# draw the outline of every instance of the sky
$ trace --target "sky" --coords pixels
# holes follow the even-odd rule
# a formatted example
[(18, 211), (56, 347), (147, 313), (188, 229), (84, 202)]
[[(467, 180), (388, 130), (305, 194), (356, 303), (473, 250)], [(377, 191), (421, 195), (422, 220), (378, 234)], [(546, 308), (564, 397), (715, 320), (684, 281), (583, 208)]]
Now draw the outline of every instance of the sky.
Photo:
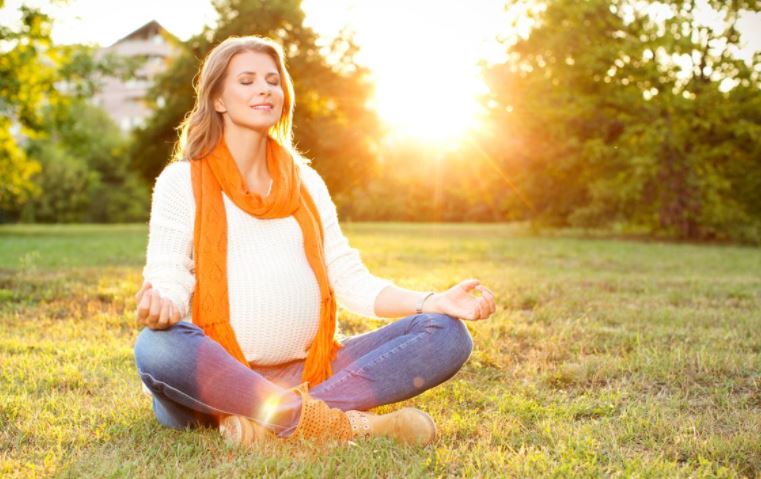
[[(520, 12), (506, 13), (501, 0), (302, 0), (306, 24), (325, 39), (332, 37), (345, 25), (350, 25), (360, 48), (357, 60), (370, 68), (376, 87), (373, 105), (396, 133), (434, 142), (457, 136), (476, 123), (482, 107), (476, 99), (486, 88), (479, 74), (479, 61), (500, 61), (505, 49), (497, 40), (501, 36), (526, 33), (531, 25), (521, 19)], [(6, 25), (16, 21), (20, 4), (40, 6), (54, 18), (52, 36), (55, 43), (86, 43), (107, 46), (154, 19), (182, 40), (186, 40), (203, 29), (204, 25), (214, 26), (216, 14), (209, 0), (131, 0), (128, 5), (107, 0), (70, 0), (63, 6), (40, 0), (8, 0), (0, 11), (0, 24)], [(749, 46), (744, 52), (746, 56), (761, 49), (761, 15), (743, 17), (739, 26)], [(711, 22), (711, 15), (705, 15), (705, 22)]]
[(131, 0), (127, 3), (104, 0), (71, 0), (65, 5), (50, 5), (50, 1), (36, 0), (5, 0), (5, 6), (0, 12), (0, 23), (6, 24), (8, 19), (18, 15), (18, 7), (23, 4), (38, 7), (55, 18), (52, 34), (54, 42), (66, 44), (73, 43), (96, 44), (107, 46), (154, 19), (182, 40), (186, 40), (196, 33), (200, 32), (205, 24), (214, 24), (215, 12), (209, 0)]

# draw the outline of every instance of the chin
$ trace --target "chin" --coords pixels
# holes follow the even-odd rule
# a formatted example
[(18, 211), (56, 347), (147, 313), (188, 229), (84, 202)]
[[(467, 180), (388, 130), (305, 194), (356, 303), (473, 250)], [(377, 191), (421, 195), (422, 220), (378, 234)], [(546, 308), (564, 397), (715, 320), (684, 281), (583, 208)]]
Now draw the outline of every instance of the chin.
[(267, 134), (274, 125), (274, 122), (273, 124), (265, 125), (254, 125), (248, 126), (249, 129), (265, 134)]
[(233, 125), (239, 128), (243, 128), (255, 131), (260, 133), (267, 134), (272, 127), (277, 123), (275, 122), (268, 122), (264, 123), (258, 122), (254, 123), (250, 122), (246, 122), (232, 121)]

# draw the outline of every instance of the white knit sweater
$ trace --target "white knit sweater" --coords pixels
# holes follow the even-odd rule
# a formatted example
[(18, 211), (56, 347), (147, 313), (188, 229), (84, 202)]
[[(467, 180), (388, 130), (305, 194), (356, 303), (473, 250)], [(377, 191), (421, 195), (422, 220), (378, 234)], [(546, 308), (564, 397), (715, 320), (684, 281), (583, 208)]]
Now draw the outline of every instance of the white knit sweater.
[[(241, 210), (223, 193), (228, 226), (228, 249), (227, 266), (231, 324), (247, 361), (260, 365), (272, 365), (305, 358), (307, 348), (315, 336), (319, 324), (320, 301), (319, 285), (306, 257), (301, 228), (293, 216), (274, 219), (258, 219)], [(143, 276), (163, 297), (171, 299), (185, 321), (192, 321), (190, 304), (195, 282), (192, 254), (195, 207), (189, 162), (176, 162), (168, 165), (156, 180), (153, 193), (146, 260)], [(393, 282), (372, 275), (361, 261), (358, 250), (350, 246), (338, 223), (336, 208), (322, 178), (311, 166), (299, 164), (302, 180), (315, 202), (321, 218), (325, 235), (324, 247), (329, 281), (334, 290), (338, 304), (357, 314), (375, 318), (374, 303), (379, 292)]]

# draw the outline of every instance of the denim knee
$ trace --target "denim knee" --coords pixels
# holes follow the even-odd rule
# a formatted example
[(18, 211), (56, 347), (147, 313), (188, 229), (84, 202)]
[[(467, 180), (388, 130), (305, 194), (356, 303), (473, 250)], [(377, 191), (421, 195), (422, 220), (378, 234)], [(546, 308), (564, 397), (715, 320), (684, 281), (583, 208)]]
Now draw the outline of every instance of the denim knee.
[(452, 365), (457, 371), (464, 364), (472, 353), (473, 345), (472, 338), (466, 326), (462, 320), (447, 314), (439, 313), (425, 313), (420, 316), (425, 328), (432, 331), (441, 343), (440, 346), (446, 351), (450, 353), (449, 357), (452, 361)]
[(135, 361), (140, 374), (148, 374), (156, 378), (162, 377), (166, 371), (170, 371), (183, 361), (183, 348), (177, 347), (182, 344), (182, 335), (203, 333), (196, 325), (186, 322), (180, 322), (165, 330), (153, 330), (146, 327), (138, 335), (134, 348)]

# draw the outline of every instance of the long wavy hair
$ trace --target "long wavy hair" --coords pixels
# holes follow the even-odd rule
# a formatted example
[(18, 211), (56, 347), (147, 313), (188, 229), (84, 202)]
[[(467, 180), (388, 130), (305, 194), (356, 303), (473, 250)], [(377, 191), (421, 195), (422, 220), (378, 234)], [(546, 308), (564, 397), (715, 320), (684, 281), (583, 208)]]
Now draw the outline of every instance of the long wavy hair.
[(284, 103), (280, 118), (270, 129), (268, 134), (291, 153), (294, 160), (304, 163), (310, 162), (298, 153), (293, 145), (292, 125), (295, 97), (291, 78), (286, 68), (284, 51), (279, 44), (268, 38), (252, 35), (248, 36), (231, 36), (213, 48), (206, 56), (195, 79), (194, 89), (196, 93), (195, 105), (175, 130), (180, 130), (180, 135), (174, 146), (172, 161), (196, 160), (204, 157), (213, 150), (223, 133), (223, 115), (214, 109), (213, 100), (221, 94), (227, 68), (233, 56), (241, 52), (250, 51), (267, 54), (272, 58), (277, 67), (284, 95)]

